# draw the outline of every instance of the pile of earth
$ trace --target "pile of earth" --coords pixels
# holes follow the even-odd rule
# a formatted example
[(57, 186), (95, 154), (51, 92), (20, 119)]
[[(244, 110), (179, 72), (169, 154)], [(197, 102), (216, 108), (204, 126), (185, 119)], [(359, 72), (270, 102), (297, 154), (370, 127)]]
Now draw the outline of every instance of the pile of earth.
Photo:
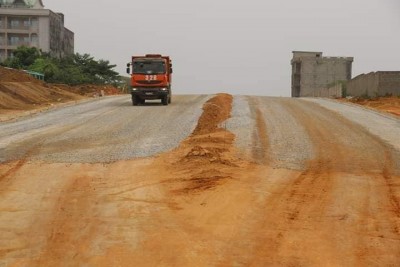
[(59, 84), (49, 84), (31, 77), (31, 76), (23, 71), (1, 67), (0, 68), (0, 121), (9, 119), (11, 114), (17, 115), (23, 111), (42, 110), (51, 106), (61, 103), (80, 100), (91, 97), (110, 95), (121, 94), (120, 90), (112, 86), (96, 85), (71, 86)]
[(25, 72), (21, 70), (12, 69), (8, 68), (0, 67), (0, 82), (41, 82), (29, 75)]
[(46, 106), (56, 103), (82, 99), (83, 97), (74, 93), (52, 86), (32, 77), (23, 71), (0, 67), (0, 111), (7, 110), (29, 110)]
[(354, 97), (349, 99), (345, 99), (342, 101), (350, 102), (356, 104), (361, 105), (368, 108), (374, 109), (392, 114), (398, 116), (400, 116), (400, 97), (393, 96), (391, 97), (382, 97), (368, 98), (364, 98)]

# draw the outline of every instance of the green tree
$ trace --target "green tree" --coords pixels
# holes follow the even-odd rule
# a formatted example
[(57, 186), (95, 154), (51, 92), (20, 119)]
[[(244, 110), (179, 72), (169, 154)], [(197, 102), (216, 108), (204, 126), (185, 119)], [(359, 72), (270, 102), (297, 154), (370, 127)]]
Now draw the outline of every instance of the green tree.
[(47, 53), (42, 53), (34, 47), (27, 47), (23, 46), (17, 48), (13, 53), (13, 57), (6, 60), (3, 64), (8, 67), (20, 69), (26, 69), (45, 74), (45, 82), (56, 83), (63, 83), (71, 85), (88, 84), (111, 84), (117, 86), (121, 85), (122, 83), (121, 77), (113, 69), (117, 66), (112, 64), (107, 60), (96, 60), (89, 54), (81, 54), (77, 53), (60, 58), (53, 57)]
[(77, 53), (73, 56), (73, 60), (75, 64), (79, 67), (84, 75), (89, 76), (91, 83), (98, 84), (116, 84), (121, 82), (121, 79), (117, 72), (113, 71), (116, 65), (111, 65), (108, 60), (102, 60), (96, 61), (93, 57), (88, 54), (84, 54), (82, 55)]
[(34, 63), (36, 59), (40, 57), (40, 52), (37, 48), (33, 47), (20, 46), (20, 47), (13, 51), (13, 57), (7, 59), (4, 63), (5, 66), (13, 68), (22, 69), (27, 69)]
[(42, 58), (37, 58), (33, 64), (28, 68), (29, 70), (41, 73), (43, 73), (45, 76), (46, 81), (52, 80), (55, 75), (59, 72), (60, 72), (58, 65), (51, 58), (47, 57), (40, 57)]

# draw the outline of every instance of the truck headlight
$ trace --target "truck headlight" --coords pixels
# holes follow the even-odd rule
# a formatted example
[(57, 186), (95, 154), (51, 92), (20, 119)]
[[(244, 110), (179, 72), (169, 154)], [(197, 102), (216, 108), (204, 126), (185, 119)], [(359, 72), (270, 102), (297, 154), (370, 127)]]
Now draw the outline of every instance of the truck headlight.
[(167, 91), (167, 88), (161, 88), (161, 91)]
[(132, 91), (137, 91), (139, 89), (135, 88), (132, 88)]

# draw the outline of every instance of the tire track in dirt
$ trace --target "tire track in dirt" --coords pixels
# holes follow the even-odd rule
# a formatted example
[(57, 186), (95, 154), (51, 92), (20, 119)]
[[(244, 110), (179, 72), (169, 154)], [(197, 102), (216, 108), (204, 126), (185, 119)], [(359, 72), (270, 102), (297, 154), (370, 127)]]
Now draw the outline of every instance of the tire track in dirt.
[[(138, 247), (129, 249), (116, 246), (109, 248), (104, 256), (96, 259), (95, 263), (104, 266), (111, 263), (110, 259), (120, 251), (123, 255), (123, 261), (136, 266), (215, 266), (221, 257), (218, 251), (222, 251), (237, 230), (236, 222), (244, 223), (244, 215), (249, 211), (248, 206), (253, 198), (250, 190), (237, 188), (243, 187), (250, 187), (247, 183), (247, 179), (253, 179), (255, 165), (238, 160), (235, 156), (236, 152), (233, 144), (234, 136), (223, 128), (224, 122), (230, 115), (232, 97), (225, 94), (220, 94), (204, 104), (204, 111), (193, 134), (187, 139), (175, 150), (161, 155), (156, 159), (153, 165), (153, 171), (163, 174), (168, 173), (154, 189), (165, 192), (157, 197), (169, 203), (169, 209), (164, 209), (154, 206), (149, 210), (151, 220), (140, 223), (140, 232), (142, 237)], [(225, 223), (232, 223), (228, 230)], [(180, 253), (171, 253), (171, 248)]]
[[(124, 161), (107, 164), (70, 164), (63, 167), (53, 167), (53, 171), (73, 168), (63, 180), (52, 187), (58, 187), (58, 194), (48, 199), (54, 202), (52, 212), (35, 214), (41, 221), (34, 227), (39, 232), (29, 237), (45, 236), (45, 242), (37, 246), (38, 254), (14, 254), (10, 246), (4, 248), (5, 257), (26, 255), (25, 266), (184, 266), (363, 266), (367, 265), (394, 266), (398, 259), (400, 245), (397, 210), (397, 177), (393, 175), (393, 161), (399, 160), (380, 141), (340, 116), (296, 99), (276, 99), (279, 112), (286, 109), (294, 119), (306, 129), (315, 149), (315, 158), (309, 161), (303, 170), (288, 168), (302, 164), (298, 157), (281, 165), (289, 169), (270, 167), (275, 155), (289, 155), (300, 150), (294, 148), (289, 152), (276, 145), (281, 137), (290, 135), (271, 136), (268, 120), (271, 113), (265, 113), (262, 100), (254, 106), (254, 118), (257, 122), (257, 145), (263, 149), (255, 156), (261, 163), (248, 162), (238, 158), (234, 145), (235, 135), (225, 130), (224, 123), (231, 116), (232, 96), (221, 94), (204, 104), (204, 112), (191, 136), (182, 142), (178, 148), (152, 158)], [(41, 173), (52, 164), (40, 163)], [(298, 144), (299, 140), (293, 140), (288, 145)], [(275, 145), (271, 146), (271, 138), (275, 138)], [(43, 176), (38, 181), (47, 181)]]
[[(394, 178), (394, 172), (393, 167), (394, 169), (393, 157), (392, 153), (388, 150), (387, 149), (385, 156), (385, 164), (384, 168), (382, 172), (382, 175), (385, 180), (389, 193), (389, 195), (393, 209), (399, 219), (400, 219), (400, 198), (396, 192), (395, 187), (399, 185), (399, 181), (396, 182)], [(396, 228), (398, 233), (400, 234), (400, 230), (398, 225)]]
[[(35, 154), (39, 149), (41, 145), (41, 142), (35, 142), (35, 145), (28, 149), (21, 158), (14, 163), (14, 165), (3, 174), (0, 174), (0, 183), (6, 178), (12, 177), (29, 161), (31, 156)], [(11, 164), (13, 163), (8, 163)]]
[[(301, 103), (287, 100), (282, 103), (289, 109), (295, 118), (305, 125), (317, 151), (317, 157), (310, 161), (306, 170), (279, 194), (268, 200), (266, 214), (274, 213), (279, 215), (265, 219), (263, 229), (271, 228), (279, 228), (279, 235), (273, 230), (273, 235), (263, 240), (269, 245), (260, 244), (255, 251), (268, 251), (269, 258), (265, 259), (265, 254), (256, 254), (252, 262), (255, 267), (266, 259), (269, 264), (309, 266), (320, 266), (329, 263), (335, 265), (352, 264), (359, 265), (367, 265), (378, 260), (384, 265), (396, 263), (391, 255), (400, 252), (399, 248), (384, 252), (381, 248), (390, 246), (391, 241), (380, 240), (379, 245), (371, 246), (369, 237), (371, 230), (368, 225), (361, 230), (353, 220), (362, 224), (363, 220), (369, 220), (379, 228), (375, 234), (388, 237), (396, 240), (400, 239), (397, 229), (399, 221), (396, 201), (397, 197), (389, 191), (391, 187), (381, 190), (385, 171), (391, 178), (390, 161), (385, 160), (385, 155), (389, 154), (388, 148), (374, 137), (370, 136), (365, 130), (332, 113), (315, 106), (308, 107)], [(359, 199), (352, 199), (352, 195), (338, 196), (336, 192), (341, 187), (352, 187), (351, 183), (340, 176), (349, 176), (348, 180), (361, 178), (370, 185), (372, 196), (361, 190)], [(354, 214), (349, 214), (339, 208), (348, 204), (357, 206), (360, 202), (375, 206), (359, 207), (353, 210)], [(340, 239), (346, 236), (350, 237), (347, 242), (341, 243)], [(369, 198), (376, 198), (375, 203), (370, 203)], [(378, 214), (373, 213), (377, 210), (386, 210)], [(387, 210), (386, 205), (392, 205), (391, 209)], [(381, 258), (376, 259), (379, 253)], [(343, 255), (347, 255), (344, 261)]]
[(260, 109), (258, 107), (255, 111), (256, 129), (254, 130), (253, 137), (252, 156), (256, 163), (261, 164), (267, 164), (269, 158), (268, 157), (269, 141), (268, 143), (267, 127), (265, 122), (264, 117)]
[[(182, 200), (208, 192), (212, 192), (233, 180), (233, 172), (237, 167), (232, 151), (234, 136), (222, 128), (223, 123), (230, 115), (232, 96), (222, 94), (212, 99), (204, 105), (204, 111), (197, 126), (190, 137), (182, 143), (180, 147), (173, 151), (161, 155), (154, 159), (149, 159), (152, 165), (142, 168), (141, 173), (147, 175), (141, 186), (131, 186), (124, 181), (124, 187), (110, 186), (120, 180), (136, 178), (136, 172), (128, 174), (127, 178), (116, 178), (111, 182), (95, 176), (81, 175), (76, 175), (65, 188), (60, 195), (51, 218), (46, 226), (49, 231), (46, 243), (37, 259), (29, 262), (33, 266), (55, 266), (62, 262), (74, 265), (89, 263), (94, 266), (115, 265), (117, 261), (123, 264), (137, 264), (141, 266), (146, 263), (157, 260), (151, 253), (158, 252), (158, 256), (168, 259), (170, 264), (185, 262), (184, 257), (180, 260), (174, 259), (176, 255), (170, 255), (169, 245), (176, 245), (180, 242), (187, 242), (193, 234), (193, 228), (184, 221), (175, 217), (182, 208)], [(136, 249), (130, 245), (134, 240), (120, 240), (116, 244), (104, 245), (108, 243), (100, 233), (106, 231), (112, 240), (118, 233), (110, 234), (120, 224), (125, 225), (123, 218), (116, 218), (116, 222), (109, 222), (104, 226), (104, 211), (106, 205), (121, 206), (118, 212), (119, 216), (131, 209), (135, 210), (142, 206), (147, 206), (146, 211), (137, 218), (135, 223), (129, 226), (122, 226), (141, 235), (136, 241), (141, 240), (141, 246)], [(95, 244), (103, 244), (103, 252), (94, 256), (93, 247), (99, 247)], [(80, 173), (91, 173), (96, 166), (88, 164)], [(186, 255), (190, 254), (191, 247), (187, 245), (185, 249)], [(159, 237), (166, 241), (167, 247), (160, 243)], [(158, 234), (154, 235), (154, 227), (158, 227)], [(110, 164), (106, 169), (113, 169), (114, 164)], [(100, 187), (101, 183), (107, 183), (104, 189)], [(162, 225), (170, 225), (165, 230)], [(170, 226), (175, 230), (171, 233)], [(118, 163), (124, 165), (130, 163)], [(113, 204), (108, 203), (111, 199)], [(97, 206), (103, 207), (98, 210)]]
[(20, 169), (24, 166), (28, 159), (24, 158), (15, 163), (14, 166), (13, 166), (3, 174), (0, 175), (0, 182), (5, 178), (6, 178), (14, 174)]
[(37, 266), (56, 266), (62, 263), (68, 262), (68, 265), (73, 265), (78, 266), (80, 262), (83, 262), (87, 256), (86, 254), (90, 249), (92, 242), (94, 236), (101, 223), (97, 218), (95, 207), (96, 199), (95, 187), (93, 181), (94, 178), (86, 175), (75, 177), (66, 188), (66, 189), (59, 198), (55, 209), (52, 213), (54, 217), (49, 223), (48, 228), (50, 231), (46, 243), (46, 247), (44, 247), (38, 259), (34, 264)]
[[(307, 161), (313, 157), (313, 147), (305, 130), (303, 125), (296, 120), (282, 102), (282, 98), (268, 97), (246, 97), (250, 112), (249, 120), (254, 120), (254, 123), (247, 123), (246, 126), (252, 125), (253, 132), (247, 129), (247, 134), (242, 134), (240, 129), (232, 129), (234, 134), (238, 134), (239, 141), (238, 142), (239, 148), (247, 154), (253, 155), (248, 160), (253, 160), (260, 164), (266, 164), (274, 168), (278, 168), (294, 170), (304, 170)], [(247, 149), (243, 144), (251, 144), (252, 151), (246, 153)], [(257, 160), (257, 153), (262, 155), (263, 160)]]

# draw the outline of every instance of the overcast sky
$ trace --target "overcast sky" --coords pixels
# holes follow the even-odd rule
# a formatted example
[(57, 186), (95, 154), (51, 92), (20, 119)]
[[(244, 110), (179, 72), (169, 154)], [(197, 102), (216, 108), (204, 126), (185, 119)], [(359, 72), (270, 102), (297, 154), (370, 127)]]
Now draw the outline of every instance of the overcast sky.
[(97, 59), (105, 59), (117, 65), (117, 71), (125, 75), (125, 66), (132, 55), (142, 55), (148, 53), (158, 53), (172, 56), (174, 68), (173, 87), (174, 93), (182, 94), (227, 92), (232, 94), (255, 95), (289, 96), (291, 83), (291, 69), (290, 62), (293, 50), (312, 51), (321, 51), (326, 56), (351, 56), (355, 58), (353, 65), (353, 77), (359, 74), (380, 70), (400, 70), (400, 0), (282, 0), (278, 1), (256, 0), (239, 1), (233, 0), (203, 0), (199, 1), (171, 0), (128, 0), (116, 1), (94, 0), (72, 0), (68, 1), (54, 0), (42, 0), (46, 8), (65, 14), (65, 26), (75, 33), (75, 53), (89, 53)]

